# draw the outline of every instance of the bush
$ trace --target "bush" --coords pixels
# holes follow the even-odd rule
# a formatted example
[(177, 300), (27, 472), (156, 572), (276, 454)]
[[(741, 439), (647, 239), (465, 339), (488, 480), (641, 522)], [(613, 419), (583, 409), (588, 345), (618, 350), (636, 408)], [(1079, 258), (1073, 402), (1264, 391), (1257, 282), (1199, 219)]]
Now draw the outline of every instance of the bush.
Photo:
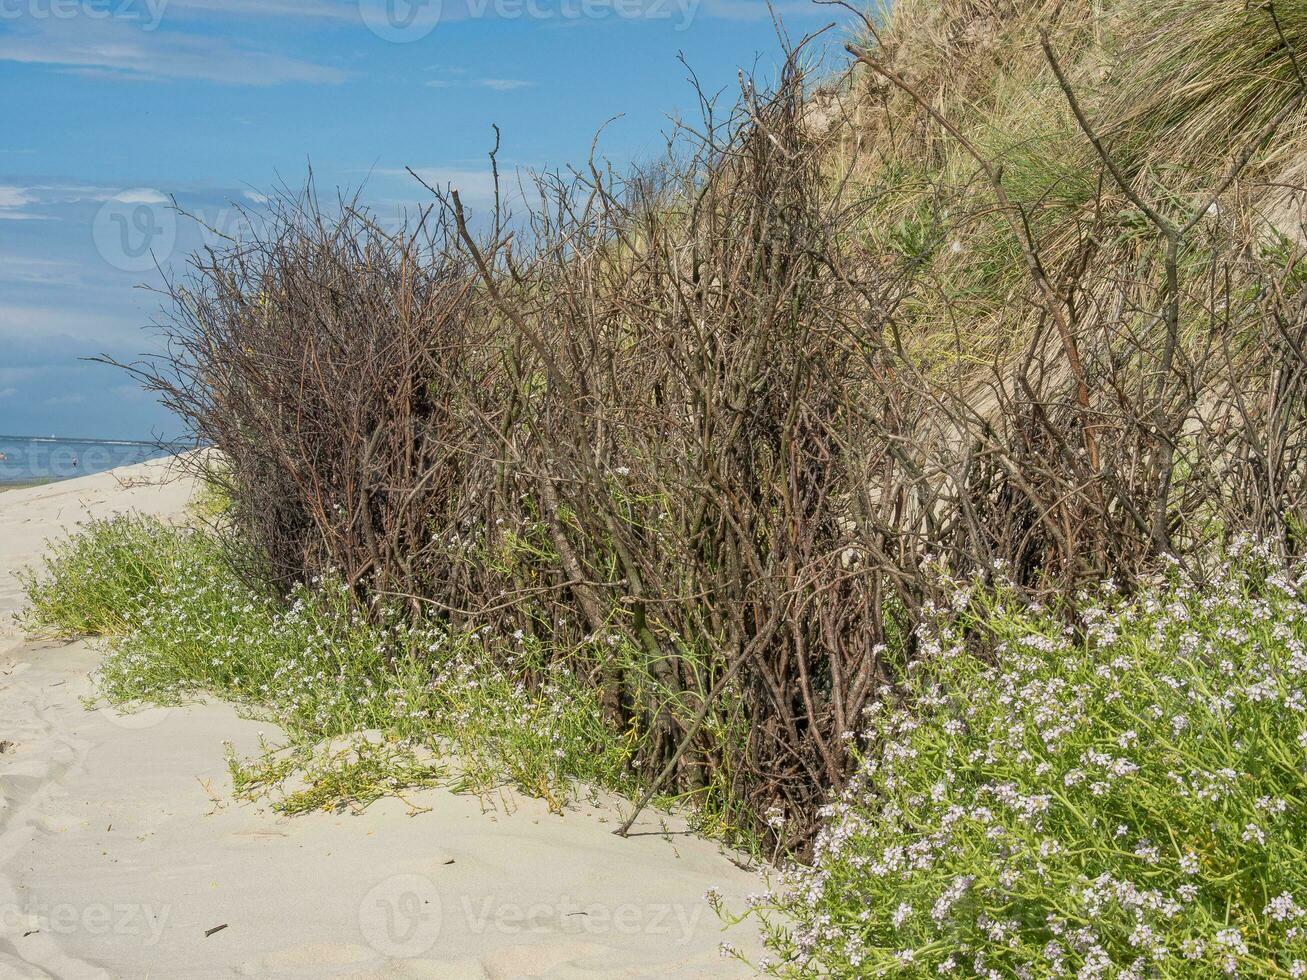
[[(633, 738), (637, 765), (730, 826), (745, 825), (796, 852), (812, 844), (818, 806), (854, 772), (857, 719), (917, 654), (914, 631), (940, 596), (934, 558), (962, 579), (1003, 568), (1027, 598), (1067, 597), (1112, 575), (1128, 591), (1150, 578), (1169, 555), (1195, 559), (1244, 530), (1293, 555), (1307, 547), (1307, 305), (1302, 304), (1307, 98), (1302, 7), (1203, 3), (904, 0), (853, 44), (847, 73), (814, 92), (805, 42), (788, 53), (771, 89), (748, 81), (729, 110), (703, 93), (703, 120), (674, 134), (661, 164), (624, 176), (598, 165), (534, 177), (521, 214), (473, 214), (445, 187), (412, 225), (391, 233), (349, 199), (323, 207), (313, 192), (275, 198), (257, 237), (197, 255), (191, 277), (173, 285), (165, 354), (135, 369), (202, 441), (223, 451), (232, 518), (279, 591), (330, 573), (369, 616), (402, 601), (412, 621), (483, 639), (468, 655), (536, 690), (564, 671), (599, 704), (610, 742)], [(501, 658), (531, 642), (535, 667)]]
[(1074, 629), (1049, 610), (1023, 603), (1003, 589), (958, 590), (954, 610), (923, 637), (923, 656), (891, 707), (879, 704), (867, 719), (867, 753), (817, 841), (814, 866), (794, 869), (756, 913), (767, 922), (773, 975), (900, 976), (1307, 976), (1307, 781), (1303, 775), (1307, 736), (1307, 576), (1247, 551), (1199, 587), (1178, 573), (1127, 601), (1104, 589), (1084, 606)]

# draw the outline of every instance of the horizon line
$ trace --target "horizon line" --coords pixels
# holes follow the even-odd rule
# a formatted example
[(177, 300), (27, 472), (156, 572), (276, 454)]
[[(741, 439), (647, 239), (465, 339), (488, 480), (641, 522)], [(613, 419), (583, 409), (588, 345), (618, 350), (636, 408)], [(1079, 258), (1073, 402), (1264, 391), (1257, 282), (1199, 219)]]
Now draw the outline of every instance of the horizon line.
[(175, 445), (183, 440), (179, 439), (169, 440), (153, 440), (73, 437), (50, 435), (28, 435), (0, 434), (0, 440), (17, 440), (55, 442), (97, 443), (165, 447)]

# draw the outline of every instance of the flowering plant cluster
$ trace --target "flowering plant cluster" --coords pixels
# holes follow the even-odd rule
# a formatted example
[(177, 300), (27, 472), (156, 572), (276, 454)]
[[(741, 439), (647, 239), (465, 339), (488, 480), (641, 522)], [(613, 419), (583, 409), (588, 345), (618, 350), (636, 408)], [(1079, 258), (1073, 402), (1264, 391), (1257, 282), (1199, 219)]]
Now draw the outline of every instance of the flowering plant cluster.
[(754, 901), (773, 957), (762, 968), (777, 976), (1186, 977), (1307, 977), (1307, 649), (1306, 576), (1272, 561), (1262, 549), (1244, 544), (1199, 586), (1177, 571), (1127, 600), (1108, 584), (1098, 596), (1081, 596), (1074, 624), (1001, 588), (965, 588), (919, 637), (923, 655), (899, 691), (885, 691), (858, 740), (868, 748), (848, 789), (829, 809), (812, 866), (789, 869), (771, 893)]
[[(578, 780), (629, 790), (631, 744), (608, 734), (594, 693), (522, 632), (497, 637), (482, 630), (455, 631), (434, 623), (413, 622), (379, 611), (366, 616), (342, 583), (327, 578), (295, 589), (284, 601), (258, 591), (235, 573), (230, 551), (214, 536), (144, 518), (119, 517), (88, 525), (72, 538), (54, 546), (43, 573), (28, 578), (28, 629), (64, 634), (96, 633), (110, 638), (110, 652), (99, 669), (99, 693), (112, 704), (175, 703), (208, 694), (224, 697), (282, 728), (288, 750), (247, 765), (232, 763), (238, 786), (264, 788), (306, 775), (311, 785), (284, 800), (286, 810), (364, 800), (442, 777), (456, 786), (480, 792), (508, 782), (556, 804), (571, 794)], [(343, 739), (350, 751), (333, 751)]]

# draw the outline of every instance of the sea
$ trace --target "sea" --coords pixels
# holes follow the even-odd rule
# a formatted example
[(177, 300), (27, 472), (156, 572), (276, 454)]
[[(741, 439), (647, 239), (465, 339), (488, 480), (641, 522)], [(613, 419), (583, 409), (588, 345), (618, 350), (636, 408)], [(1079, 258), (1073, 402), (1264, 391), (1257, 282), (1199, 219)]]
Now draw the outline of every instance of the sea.
[(0, 436), (0, 484), (61, 480), (87, 475), (168, 455), (172, 450), (157, 442), (121, 440), (71, 439), (54, 437)]

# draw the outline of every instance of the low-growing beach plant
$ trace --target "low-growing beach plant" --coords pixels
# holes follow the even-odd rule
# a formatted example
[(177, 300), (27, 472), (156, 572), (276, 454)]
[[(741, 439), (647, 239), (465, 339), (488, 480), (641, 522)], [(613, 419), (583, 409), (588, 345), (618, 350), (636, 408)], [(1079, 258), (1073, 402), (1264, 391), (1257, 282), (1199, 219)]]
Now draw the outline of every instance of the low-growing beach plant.
[(180, 569), (219, 563), (213, 540), (179, 529), (167, 528), (154, 519), (122, 514), (111, 520), (90, 523), (67, 537), (49, 543), (40, 574), (30, 568), (21, 574), (29, 605), (21, 615), (21, 623), (29, 632), (65, 636), (94, 635), (116, 637), (126, 633), (136, 612), (154, 604)]
[[(206, 695), (218, 695), (283, 728), (287, 741), (254, 760), (232, 760), (237, 790), (274, 791), (296, 781), (276, 802), (279, 809), (296, 811), (331, 805), (367, 803), (381, 795), (439, 782), (479, 793), (509, 783), (558, 807), (574, 795), (578, 781), (609, 789), (633, 791), (631, 738), (614, 737), (604, 726), (595, 695), (559, 663), (545, 663), (537, 642), (520, 634), (499, 638), (401, 619), (397, 614), (364, 615), (343, 584), (330, 579), (297, 588), (284, 600), (251, 588), (234, 572), (228, 545), (210, 533), (142, 517), (123, 516), (87, 524), (67, 540), (53, 544), (43, 571), (29, 573), (26, 583), (30, 604), (23, 623), (31, 632), (62, 636), (101, 635), (110, 638), (109, 652), (98, 673), (99, 692), (112, 705), (175, 704)], [(509, 647), (492, 658), (484, 652), (490, 642)]]
[(828, 809), (811, 866), (791, 868), (771, 894), (755, 899), (773, 956), (762, 968), (776, 976), (1183, 977), (1307, 977), (1307, 575), (1246, 544), (1198, 586), (1178, 570), (1127, 599), (1109, 583), (1080, 601), (1076, 620), (1020, 599), (1004, 586), (958, 587), (951, 609), (937, 610), (921, 636), (922, 655), (902, 684), (869, 710), (856, 740), (867, 747), (848, 787)]

